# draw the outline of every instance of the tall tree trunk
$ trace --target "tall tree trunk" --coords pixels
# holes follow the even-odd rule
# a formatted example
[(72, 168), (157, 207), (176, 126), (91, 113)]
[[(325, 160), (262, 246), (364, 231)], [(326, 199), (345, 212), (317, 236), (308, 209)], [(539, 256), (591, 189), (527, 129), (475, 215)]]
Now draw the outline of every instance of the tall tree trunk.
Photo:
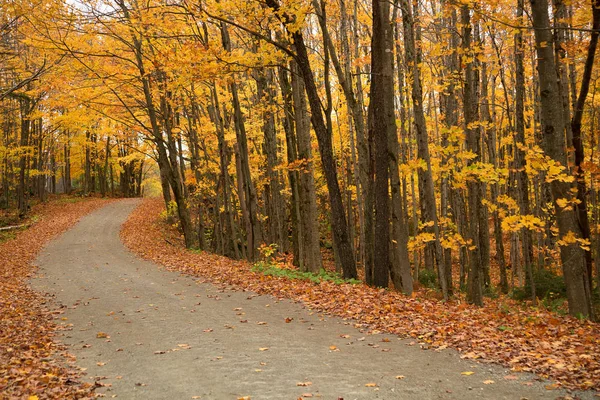
[(283, 216), (284, 205), (281, 193), (283, 186), (281, 182), (277, 167), (279, 163), (278, 156), (278, 147), (275, 122), (275, 117), (273, 109), (274, 95), (272, 86), (273, 82), (273, 71), (269, 69), (264, 69), (257, 74), (256, 79), (257, 84), (258, 100), (265, 108), (263, 111), (263, 133), (264, 139), (263, 146), (263, 150), (266, 157), (266, 175), (268, 184), (265, 187), (265, 195), (268, 199), (267, 206), (267, 211), (268, 239), (269, 243), (276, 243), (282, 252), (287, 251), (287, 247), (288, 241), (284, 234), (284, 229)]
[(391, 25), (389, 21), (389, 4), (382, 0), (372, 0), (373, 14), (373, 33), (371, 47), (371, 79), (369, 136), (373, 137), (374, 147), (373, 157), (375, 166), (374, 170), (375, 174), (374, 190), (375, 200), (375, 222), (374, 227), (378, 237), (374, 242), (374, 258), (373, 285), (381, 287), (388, 287), (390, 264), (389, 253), (390, 231), (389, 206), (389, 179), (388, 136), (395, 135), (395, 120), (392, 128), (390, 122), (389, 113), (394, 113), (393, 106), (393, 82), (391, 53)]
[[(471, 177), (467, 184), (468, 194), (469, 236), (473, 250), (470, 257), (468, 280), (467, 301), (479, 306), (483, 306), (483, 286), (482, 265), (480, 245), (480, 214), (482, 194), (480, 182), (477, 181), (478, 177)], [(476, 86), (478, 82), (477, 73), (473, 64), (474, 58), (466, 62), (464, 88), (464, 117), (467, 145), (467, 149), (477, 157), (469, 159), (468, 166), (474, 165), (480, 161), (481, 152), (480, 145), (480, 126), (475, 126), (478, 120), (478, 103)], [(470, 10), (467, 6), (461, 6), (461, 21), (463, 28), (463, 50), (466, 58), (471, 58), (471, 46), (472, 32)]]
[[(429, 142), (423, 106), (423, 98), (420, 73), (420, 66), (418, 60), (418, 50), (416, 44), (414, 23), (412, 10), (408, 0), (400, 0), (404, 31), (404, 41), (407, 63), (412, 74), (412, 93), (413, 109), (417, 139), (418, 157), (426, 163), (426, 170), (419, 170), (419, 185), (421, 209), (421, 222), (427, 225), (426, 231), (434, 233), (434, 241), (429, 243), (426, 248), (427, 269), (434, 269), (433, 261), (437, 267), (439, 282), (444, 298), (448, 299), (448, 291), (445, 267), (442, 261), (442, 251), (440, 239), (431, 162), (429, 150)], [(433, 255), (432, 259), (429, 255)]]
[(64, 192), (67, 194), (71, 194), (72, 189), (71, 172), (71, 156), (69, 136), (68, 132), (66, 132), (67, 140), (64, 146), (64, 164), (65, 162), (63, 177), (63, 182)]
[(300, 77), (297, 65), (293, 62), (292, 75), (292, 88), (293, 104), (297, 151), (297, 158), (301, 167), (298, 172), (298, 184), (300, 212), (300, 230), (302, 234), (300, 241), (302, 255), (300, 269), (304, 271), (318, 272), (322, 267), (322, 259), (320, 251), (318, 216), (314, 175), (314, 164), (312, 160), (312, 155), (310, 129), (310, 118), (308, 112), (305, 94), (305, 86), (303, 81)]
[[(228, 145), (225, 140), (225, 131), (219, 105), (219, 99), (216, 87), (213, 83), (211, 87), (212, 101), (212, 118), (215, 125), (217, 136), (219, 155), (220, 176), (219, 180), (222, 193), (224, 213), (223, 219), (221, 219), (221, 215), (217, 214), (217, 220), (222, 228), (217, 236), (221, 249), (221, 253), (230, 257), (240, 259), (240, 253), (237, 241), (237, 230), (233, 218), (230, 179), (228, 168), (230, 161), (230, 150)], [(218, 199), (219, 195), (217, 187), (217, 194), (216, 209), (221, 208)]]
[(20, 99), (21, 126), (20, 124), (20, 140), (19, 144), (21, 148), (19, 158), (19, 178), (17, 188), (17, 197), (18, 213), (20, 218), (24, 218), (28, 211), (28, 187), (26, 177), (28, 156), (27, 155), (26, 147), (29, 146), (31, 123), (30, 116), (33, 107), (29, 98)]
[[(540, 84), (541, 112), (543, 140), (542, 144), (545, 152), (555, 164), (563, 167), (568, 172), (565, 137), (565, 124), (559, 88), (557, 75), (552, 46), (547, 45), (552, 42), (547, 0), (530, 0), (535, 36), (538, 75)], [(593, 319), (593, 312), (591, 300), (590, 282), (591, 278), (588, 274), (585, 257), (585, 253), (577, 239), (583, 239), (581, 227), (578, 220), (576, 211), (570, 207), (561, 208), (558, 201), (563, 199), (572, 200), (571, 189), (572, 185), (555, 178), (550, 184), (561, 243), (560, 250), (564, 278), (567, 289), (567, 295), (570, 315), (582, 315)]]
[[(526, 165), (525, 157), (526, 153), (524, 108), (525, 94), (525, 84), (523, 48), (523, 33), (519, 29), (515, 34), (515, 108), (516, 146), (514, 155), (517, 185), (516, 186), (519, 206), (521, 215), (527, 215), (530, 213), (529, 190), (529, 180), (525, 169)], [(535, 284), (532, 273), (533, 265), (533, 240), (531, 231), (527, 229), (522, 229), (521, 234), (523, 239), (522, 248), (523, 262), (527, 270), (530, 271), (530, 285), (532, 289), (531, 295), (535, 300)], [(517, 0), (517, 17), (521, 20), (524, 13), (524, 0)]]
[[(231, 81), (228, 86), (232, 99), (234, 121), (237, 143), (237, 150), (236, 155), (239, 161), (239, 171), (238, 178), (242, 190), (238, 194), (240, 199), (240, 203), (245, 203), (243, 208), (246, 236), (246, 240), (247, 256), (250, 261), (256, 260), (258, 256), (258, 249), (262, 242), (262, 235), (258, 212), (258, 206), (256, 189), (252, 180), (249, 162), (249, 154), (248, 143), (245, 124), (240, 104), (237, 85), (235, 81)], [(232, 50), (228, 30), (226, 25), (222, 22), (221, 27), (221, 36), (224, 49), (229, 52)]]
[[(298, 30), (288, 29), (296, 51), (296, 60), (305, 84), (305, 89), (310, 107), (312, 124), (316, 134), (322, 163), (328, 189), (330, 202), (333, 237), (336, 242), (344, 278), (356, 278), (357, 274), (353, 248), (348, 230), (348, 226), (338, 179), (335, 158), (333, 153), (332, 132), (328, 130), (323, 117), (322, 106), (302, 33)], [(267, 5), (276, 12), (280, 11), (280, 6), (277, 0), (266, 0)], [(291, 21), (287, 13), (280, 16), (287, 29)]]
[[(150, 123), (150, 130), (158, 155), (158, 163), (161, 170), (161, 176), (168, 178), (177, 207), (177, 211), (182, 230), (186, 247), (192, 247), (195, 242), (194, 231), (185, 194), (183, 178), (178, 165), (177, 152), (172, 127), (173, 115), (170, 103), (170, 92), (167, 87), (167, 75), (159, 69), (151, 72), (158, 82), (160, 97), (158, 106), (155, 100), (150, 75), (145, 66), (144, 62), (145, 56), (143, 43), (145, 38), (131, 25), (129, 29), (131, 37), (132, 47), (135, 57), (135, 62), (138, 72), (144, 97), (145, 107)], [(117, 4), (123, 13), (124, 19), (131, 23), (132, 20), (128, 6), (123, 0), (117, 0)], [(162, 114), (162, 119), (160, 119), (156, 108), (159, 107)], [(153, 49), (150, 45), (148, 53), (152, 54)], [(166, 142), (162, 132), (166, 135)], [(164, 195), (165, 200), (169, 197)]]
[[(593, 19), (592, 26), (593, 31), (591, 35), (582, 77), (581, 87), (575, 104), (573, 117), (571, 121), (571, 126), (573, 142), (573, 146), (575, 150), (575, 171), (577, 183), (577, 198), (579, 202), (576, 206), (577, 213), (584, 240), (591, 240), (591, 235), (587, 203), (587, 190), (583, 165), (585, 159), (582, 134), (582, 121), (584, 108), (589, 89), (597, 46), (600, 33), (600, 0), (592, 0), (592, 15)], [(590, 289), (592, 291), (592, 255), (591, 250), (586, 250), (586, 261), (587, 273), (589, 277)], [(596, 267), (598, 270), (598, 265), (600, 261), (596, 258)], [(591, 128), (589, 132), (594, 132)]]
[[(293, 256), (294, 254), (293, 263), (301, 270), (305, 270), (304, 249), (304, 232), (302, 226), (302, 219), (300, 199), (299, 178), (299, 172), (297, 168), (288, 168), (288, 178), (291, 190), (290, 211), (292, 235), (291, 235)], [(293, 94), (287, 70), (283, 67), (279, 67), (278, 72), (283, 102), (284, 117), (283, 122), (286, 140), (286, 153), (288, 165), (295, 165), (298, 160), (298, 153), (296, 136), (295, 132), (294, 115)], [(318, 253), (319, 249), (318, 237), (317, 236), (316, 247)]]

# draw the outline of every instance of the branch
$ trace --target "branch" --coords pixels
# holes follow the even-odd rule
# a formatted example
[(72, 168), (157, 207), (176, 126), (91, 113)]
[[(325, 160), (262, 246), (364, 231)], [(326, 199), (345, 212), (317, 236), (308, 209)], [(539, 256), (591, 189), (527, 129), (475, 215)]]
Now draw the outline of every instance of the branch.
[(7, 97), (11, 95), (18, 90), (24, 87), (38, 78), (46, 69), (46, 60), (45, 58), (42, 65), (33, 75), (26, 79), (18, 83), (13, 87), (8, 89), (2, 93), (0, 93), (0, 101)]

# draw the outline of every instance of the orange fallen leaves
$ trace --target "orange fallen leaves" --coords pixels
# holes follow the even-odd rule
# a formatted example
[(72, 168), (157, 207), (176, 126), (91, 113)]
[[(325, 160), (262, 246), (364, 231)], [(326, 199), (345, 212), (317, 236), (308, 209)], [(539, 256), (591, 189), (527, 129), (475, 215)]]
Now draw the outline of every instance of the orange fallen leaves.
[[(315, 283), (263, 275), (253, 271), (247, 262), (233, 260), (206, 252), (198, 253), (185, 250), (177, 232), (160, 221), (158, 216), (163, 207), (160, 200), (146, 200), (134, 211), (122, 229), (122, 239), (129, 248), (142, 257), (164, 265), (168, 268), (202, 278), (211, 283), (302, 302), (315, 311), (354, 320), (356, 325), (368, 329), (413, 338), (425, 347), (440, 348), (453, 348), (463, 353), (462, 357), (496, 362), (517, 371), (532, 372), (560, 383), (561, 387), (573, 389), (600, 389), (600, 325), (589, 321), (581, 321), (544, 310), (524, 307), (520, 304), (504, 297), (487, 300), (485, 307), (479, 308), (467, 304), (459, 297), (447, 303), (418, 294), (408, 297), (396, 292), (359, 285), (337, 285), (331, 282)], [(153, 214), (157, 218), (147, 218)]]
[(107, 204), (107, 200), (87, 199), (75, 202), (53, 201), (35, 206), (31, 214), (40, 216), (38, 221), (25, 230), (17, 233), (15, 238), (0, 244), (0, 334), (0, 398), (23, 398), (34, 400), (39, 398), (84, 399), (93, 397), (93, 386), (79, 382), (78, 372), (61, 366), (54, 358), (64, 350), (53, 338), (56, 328), (51, 311), (46, 308), (47, 299), (30, 289), (27, 282), (35, 270), (32, 263), (38, 253), (47, 242), (73, 225), (82, 217), (95, 209)]

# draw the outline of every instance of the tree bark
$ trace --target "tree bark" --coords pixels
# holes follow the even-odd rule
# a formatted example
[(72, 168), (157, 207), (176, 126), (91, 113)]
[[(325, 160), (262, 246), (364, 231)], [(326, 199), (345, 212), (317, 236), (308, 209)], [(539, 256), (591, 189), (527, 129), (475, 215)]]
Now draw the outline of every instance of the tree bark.
[[(560, 96), (557, 73), (552, 46), (548, 45), (552, 42), (547, 0), (530, 0), (532, 11), (533, 25), (535, 29), (535, 39), (537, 58), (537, 67), (540, 86), (542, 132), (543, 136), (542, 144), (545, 152), (555, 164), (567, 168), (564, 113), (562, 109), (562, 100)], [(555, 179), (550, 184), (560, 239), (564, 242), (560, 248), (563, 273), (565, 281), (570, 314), (593, 318), (590, 285), (585, 256), (585, 252), (577, 241), (565, 240), (569, 236), (579, 239), (583, 238), (576, 211), (568, 207), (562, 208), (558, 205), (557, 200), (566, 199), (571, 200), (571, 184)]]

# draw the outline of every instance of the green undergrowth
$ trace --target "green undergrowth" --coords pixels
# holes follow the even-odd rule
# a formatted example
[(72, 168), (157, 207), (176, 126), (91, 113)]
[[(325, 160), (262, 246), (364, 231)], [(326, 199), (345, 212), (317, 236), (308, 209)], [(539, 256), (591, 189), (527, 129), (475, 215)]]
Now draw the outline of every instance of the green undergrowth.
[(24, 220), (16, 220), (9, 224), (4, 225), (0, 225), (2, 227), (10, 226), (14, 225), (15, 227), (11, 229), (5, 230), (0, 230), (0, 243), (3, 243), (12, 240), (16, 238), (18, 233), (24, 231), (34, 224), (39, 220), (39, 215), (31, 215), (28, 219)]
[(270, 262), (260, 261), (253, 265), (252, 270), (255, 272), (261, 273), (266, 276), (283, 277), (290, 279), (305, 280), (313, 282), (317, 284), (324, 281), (329, 281), (339, 285), (344, 283), (353, 284), (360, 284), (361, 281), (354, 279), (345, 279), (335, 272), (328, 272), (323, 269), (318, 273), (304, 272), (293, 269), (287, 269), (278, 267), (277, 265)]
[(16, 233), (13, 231), (7, 231), (3, 232), (0, 232), (0, 243), (4, 243), (5, 242), (16, 238)]

